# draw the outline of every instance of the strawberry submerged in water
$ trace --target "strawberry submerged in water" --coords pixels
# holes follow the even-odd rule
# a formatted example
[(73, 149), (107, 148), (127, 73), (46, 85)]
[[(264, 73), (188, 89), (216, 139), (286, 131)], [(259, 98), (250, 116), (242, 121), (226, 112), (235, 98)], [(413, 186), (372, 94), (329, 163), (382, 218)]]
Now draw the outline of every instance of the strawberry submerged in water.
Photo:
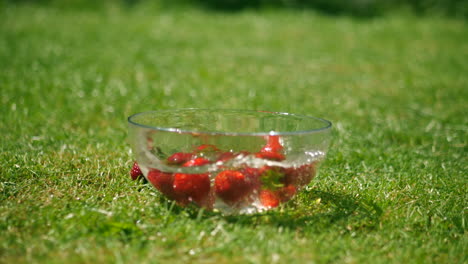
[(172, 199), (178, 201), (178, 196), (174, 190), (174, 177), (173, 173), (167, 173), (160, 171), (156, 169), (151, 169), (149, 172), (147, 177), (149, 182), (151, 182), (153, 186), (157, 188), (160, 192), (170, 199)]
[(274, 208), (278, 206), (282, 203), (284, 203), (290, 200), (296, 193), (297, 189), (293, 185), (289, 185), (277, 189), (275, 190), (270, 190), (266, 189), (261, 191), (259, 195), (259, 197), (261, 204), (267, 208)]
[(208, 175), (202, 174), (166, 173), (152, 168), (148, 174), (148, 179), (152, 185), (168, 198), (175, 201), (180, 205), (184, 206), (191, 202), (194, 202), (201, 206), (207, 207), (207, 208), (211, 207), (212, 199), (210, 199), (210, 183)]
[(178, 199), (182, 204), (186, 204), (192, 201), (198, 204), (202, 204), (208, 196), (210, 191), (210, 180), (208, 174), (196, 174), (176, 173), (174, 176), (174, 182), (173, 187)]
[(266, 159), (270, 160), (279, 161), (285, 160), (285, 157), (283, 153), (283, 147), (280, 142), (280, 137), (276, 135), (271, 135), (266, 138), (267, 142), (265, 146), (258, 152), (254, 155), (258, 158)]
[(288, 169), (281, 167), (275, 167), (265, 166), (259, 169), (260, 178), (262, 185), (262, 189), (259, 196), (260, 201), (262, 205), (268, 208), (273, 208), (279, 206), (280, 203), (284, 203), (288, 201), (296, 194), (297, 190), (296, 186), (289, 183), (285, 183)]
[(280, 142), (280, 137), (277, 135), (271, 135), (267, 137), (267, 144), (262, 148), (262, 152), (281, 152), (283, 149), (283, 147)]
[(235, 154), (232, 152), (223, 152), (219, 154), (216, 161), (219, 162), (226, 162), (234, 158), (235, 158)]
[(216, 176), (214, 186), (216, 195), (220, 198), (226, 203), (230, 205), (235, 205), (247, 200), (255, 189), (259, 186), (258, 181), (255, 175), (246, 170), (242, 171), (230, 170), (226, 170), (221, 172)]
[(199, 157), (201, 158), (196, 158), (188, 161), (183, 164), (182, 166), (185, 167), (190, 167), (201, 166), (206, 165), (212, 163), (207, 159), (203, 158)]
[(216, 152), (221, 151), (214, 145), (208, 144), (204, 144), (202, 145), (201, 145), (195, 148), (195, 151), (198, 152)]
[(274, 208), (280, 205), (280, 199), (276, 192), (275, 192), (271, 190), (262, 190), (259, 195), (259, 197), (261, 204), (267, 208)]
[(270, 160), (277, 161), (281, 161), (285, 159), (285, 157), (284, 155), (280, 153), (270, 152), (259, 152), (258, 154), (257, 152), (255, 156), (258, 158)]
[[(246, 151), (222, 150), (213, 145), (203, 145), (193, 148), (193, 152), (178, 152), (173, 154), (166, 159), (166, 164), (178, 166), (183, 172), (171, 173), (164, 172), (154, 169), (150, 169), (147, 178), (158, 190), (168, 198), (174, 200), (183, 207), (192, 203), (208, 209), (213, 209), (216, 199), (223, 201), (227, 206), (238, 209), (247, 206), (256, 206), (255, 201), (260, 203), (264, 209), (274, 208), (292, 199), (299, 189), (310, 182), (315, 174), (315, 163), (289, 168), (280, 166), (265, 165), (258, 168), (250, 167), (246, 164), (233, 165), (243, 161), (242, 157), (254, 156), (267, 160), (281, 161), (285, 160), (284, 149), (280, 137), (275, 135), (265, 137), (266, 143), (258, 153), (251, 153)], [(212, 184), (210, 177), (210, 173), (205, 170), (192, 170), (187, 168), (205, 166), (211, 164), (219, 170)], [(208, 169), (212, 169), (211, 165)]]
[(304, 186), (310, 183), (313, 178), (315, 177), (316, 173), (316, 167), (315, 163), (311, 163), (311, 164), (302, 165), (302, 166), (295, 168), (289, 168), (285, 169), (285, 176), (283, 180), (284, 184), (287, 185), (294, 185), (300, 187)]
[(194, 154), (190, 153), (181, 152), (177, 152), (167, 158), (167, 163), (173, 165), (183, 164), (184, 163), (191, 160), (194, 156)]
[[(177, 196), (179, 203), (186, 204), (192, 201), (200, 205), (211, 206), (207, 202), (210, 197), (210, 181), (208, 173), (197, 174), (179, 173), (174, 174), (174, 183), (173, 185), (174, 191)], [(191, 167), (202, 166), (210, 163), (210, 161), (206, 159), (202, 158), (196, 158), (186, 162), (181, 166), (186, 167)]]
[(296, 194), (297, 190), (295, 186), (291, 185), (288, 185), (281, 188), (276, 191), (277, 195), (278, 195), (281, 202), (284, 203), (290, 200)]
[[(207, 204), (206, 201), (209, 195), (210, 189), (210, 182), (208, 174), (168, 173), (156, 169), (151, 169), (148, 174), (148, 180), (163, 194), (170, 199), (175, 200), (180, 205), (185, 205), (192, 201), (202, 206)], [(201, 166), (210, 163), (208, 160), (201, 158), (197, 158), (183, 162), (183, 167)]]

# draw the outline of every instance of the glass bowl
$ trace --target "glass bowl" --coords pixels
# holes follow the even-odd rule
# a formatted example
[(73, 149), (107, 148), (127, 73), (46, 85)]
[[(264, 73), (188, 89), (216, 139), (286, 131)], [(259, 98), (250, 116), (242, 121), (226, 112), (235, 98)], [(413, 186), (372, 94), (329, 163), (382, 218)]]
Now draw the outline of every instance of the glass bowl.
[(325, 157), (330, 140), (331, 122), (318, 118), (287, 113), (244, 110), (204, 109), (178, 109), (153, 111), (134, 114), (128, 118), (129, 128), (129, 140), (138, 165), (145, 178), (164, 196), (182, 206), (194, 205), (228, 214), (237, 213), (248, 214), (273, 209), (290, 200), (315, 177), (320, 163)]

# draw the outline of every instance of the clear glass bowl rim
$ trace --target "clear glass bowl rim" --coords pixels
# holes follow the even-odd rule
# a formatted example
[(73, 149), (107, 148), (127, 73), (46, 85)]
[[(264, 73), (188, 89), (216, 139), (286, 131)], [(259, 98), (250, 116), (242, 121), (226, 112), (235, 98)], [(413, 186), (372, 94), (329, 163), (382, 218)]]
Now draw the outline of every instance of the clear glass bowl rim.
[[(199, 135), (215, 135), (219, 136), (223, 135), (228, 136), (256, 136), (277, 135), (281, 136), (288, 135), (296, 135), (316, 133), (325, 131), (331, 129), (333, 123), (325, 119), (306, 115), (296, 114), (285, 112), (279, 112), (256, 110), (227, 109), (213, 108), (178, 108), (176, 109), (170, 109), (149, 111), (141, 112), (133, 114), (128, 117), (128, 123), (143, 128), (152, 129), (160, 131), (182, 133), (186, 133), (190, 134), (195, 133)], [(165, 127), (161, 127), (142, 124), (132, 120), (134, 118), (140, 115), (151, 114), (177, 112), (179, 111), (211, 111), (215, 113), (226, 112), (253, 113), (267, 113), (277, 115), (292, 116), (305, 119), (311, 119), (322, 122), (324, 126), (318, 128), (294, 131), (276, 131), (254, 132), (226, 132), (212, 131), (186, 130), (177, 128)]]

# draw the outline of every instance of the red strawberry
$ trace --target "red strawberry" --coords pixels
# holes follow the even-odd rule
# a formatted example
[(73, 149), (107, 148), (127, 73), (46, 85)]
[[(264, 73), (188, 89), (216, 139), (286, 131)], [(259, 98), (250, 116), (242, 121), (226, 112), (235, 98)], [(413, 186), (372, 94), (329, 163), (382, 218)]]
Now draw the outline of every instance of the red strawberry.
[(235, 156), (236, 155), (232, 152), (224, 152), (220, 154), (219, 154), (217, 158), (217, 161), (225, 162), (229, 160), (234, 158)]
[(196, 202), (198, 204), (202, 204), (208, 197), (210, 190), (210, 180), (208, 174), (196, 174), (176, 173), (174, 177), (174, 185), (173, 183), (174, 190), (178, 197), (180, 202), (185, 203), (192, 201)]
[(211, 163), (209, 160), (199, 157), (201, 158), (196, 158), (188, 161), (183, 164), (182, 166), (184, 167), (188, 167), (201, 166)]
[(215, 192), (222, 200), (228, 204), (233, 205), (241, 201), (249, 195), (253, 190), (255, 186), (253, 180), (242, 173), (243, 172), (231, 170), (221, 171), (216, 177), (215, 180)]
[(276, 191), (277, 196), (278, 194), (279, 200), (283, 203), (289, 201), (296, 193), (297, 190), (295, 186), (291, 185), (290, 185), (283, 187)]
[(209, 210), (212, 210), (214, 205), (215, 199), (215, 194), (212, 187), (208, 194), (205, 198), (198, 202), (198, 205), (201, 207), (203, 207)]
[(249, 167), (245, 167), (238, 170), (241, 172), (247, 177), (251, 179), (253, 182), (253, 180), (257, 180), (258, 181), (260, 177), (264, 170), (265, 169), (261, 169)]
[(179, 152), (175, 153), (166, 159), (169, 164), (174, 164), (174, 165), (178, 164), (182, 164), (192, 159), (194, 155), (191, 153), (190, 153)]
[(316, 173), (315, 163), (313, 163), (309, 164), (303, 165), (297, 168), (289, 168), (285, 169), (285, 173), (284, 182), (285, 185), (294, 185), (300, 187), (304, 186), (310, 183), (310, 182), (314, 177)]
[(285, 160), (285, 156), (283, 154), (275, 152), (259, 152), (254, 155), (258, 158), (272, 160), (276, 161), (280, 161)]
[[(209, 174), (205, 173), (201, 174), (197, 174), (177, 173), (174, 177), (174, 185), (173, 183), (174, 190), (178, 197), (180, 202), (185, 204), (191, 201), (193, 201), (200, 205), (204, 203), (209, 197), (208, 196), (210, 192), (210, 183)], [(202, 158), (196, 158), (186, 162), (181, 166), (185, 167), (189, 167), (202, 166), (210, 163), (210, 161), (206, 159)]]
[(280, 199), (277, 194), (273, 191), (269, 190), (262, 190), (260, 193), (259, 197), (261, 204), (267, 208), (273, 208), (277, 207), (280, 203)]
[(250, 167), (245, 167), (238, 170), (243, 174), (253, 190), (253, 191), (258, 192), (261, 186), (261, 178), (260, 178), (262, 171), (261, 173), (261, 169), (254, 168)]
[(279, 136), (269, 136), (265, 139), (267, 140), (267, 144), (259, 151), (261, 152), (256, 153), (256, 157), (264, 159), (279, 161), (285, 160), (285, 156), (281, 153), (283, 150), (283, 146), (281, 145)]
[(260, 175), (261, 177), (261, 170), (256, 168), (249, 167), (245, 167), (239, 170), (239, 171), (244, 174), (251, 187), (253, 191), (258, 192), (262, 185)]
[(131, 175), (132, 180), (137, 180), (143, 177), (143, 175), (139, 167), (139, 166), (136, 161), (135, 161), (132, 168), (130, 172), (130, 177)]
[(262, 148), (261, 152), (281, 152), (283, 149), (283, 147), (280, 142), (280, 137), (276, 135), (272, 135), (267, 137), (267, 144)]
[(219, 155), (220, 151), (221, 152), (216, 146), (208, 144), (204, 144), (195, 148), (194, 153), (196, 153), (198, 157), (203, 157), (210, 160), (216, 160)]
[(169, 198), (175, 200), (179, 200), (176, 198), (178, 198), (174, 190), (174, 175), (171, 173), (165, 173), (155, 169), (151, 169), (149, 172), (147, 177), (150, 182), (163, 194)]
[(213, 152), (220, 151), (215, 145), (207, 144), (203, 144), (195, 148), (195, 151), (200, 152)]

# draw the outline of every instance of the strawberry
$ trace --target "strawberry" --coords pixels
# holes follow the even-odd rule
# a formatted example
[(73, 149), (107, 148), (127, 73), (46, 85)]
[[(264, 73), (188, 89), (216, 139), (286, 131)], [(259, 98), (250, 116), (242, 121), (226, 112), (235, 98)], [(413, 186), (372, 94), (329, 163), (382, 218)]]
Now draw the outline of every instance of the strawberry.
[(262, 148), (261, 152), (281, 152), (283, 149), (283, 147), (280, 142), (280, 137), (276, 135), (272, 135), (267, 137), (267, 144)]
[(297, 191), (296, 187), (292, 185), (288, 185), (277, 189), (273, 191), (274, 190), (271, 190), (265, 189), (261, 191), (259, 197), (260, 201), (264, 206), (268, 208), (272, 208), (277, 207), (280, 203), (284, 203), (288, 201), (295, 195)]
[(264, 169), (261, 169), (249, 167), (243, 167), (245, 168), (241, 168), (239, 171), (243, 173), (246, 177), (251, 179), (251, 181), (258, 181), (259, 179), (259, 178), (264, 171)]
[(269, 190), (262, 190), (259, 195), (259, 197), (261, 204), (267, 208), (274, 208), (280, 205), (280, 198), (276, 192)]
[(275, 136), (271, 135), (271, 136), (266, 137), (267, 142), (266, 144), (255, 156), (259, 158), (277, 161), (281, 161), (285, 159), (285, 156), (281, 153), (283, 150), (283, 146), (281, 145), (279, 136), (275, 135)]
[(169, 198), (175, 200), (179, 200), (176, 198), (178, 198), (174, 190), (174, 175), (171, 173), (165, 173), (155, 169), (151, 169), (148, 174), (147, 178), (152, 184), (154, 186), (163, 194)]
[(288, 201), (296, 194), (297, 190), (295, 186), (291, 185), (286, 185), (288, 186), (283, 187), (276, 191), (276, 193), (278, 196), (280, 201), (283, 203)]
[(199, 206), (205, 208), (209, 210), (213, 210), (214, 205), (215, 201), (215, 194), (213, 188), (209, 191), (209, 192), (205, 198), (201, 199), (198, 203)]
[[(193, 201), (200, 205), (204, 203), (209, 197), (210, 189), (210, 183), (209, 174), (205, 173), (201, 174), (176, 173), (174, 177), (174, 182), (173, 186), (174, 190), (178, 197), (180, 202), (183, 204)], [(210, 161), (206, 159), (202, 158), (196, 158), (186, 162), (181, 166), (185, 167), (189, 167), (202, 166), (210, 163)]]
[(174, 177), (174, 181), (173, 188), (179, 199), (179, 201), (185, 204), (191, 201), (201, 204), (207, 199), (210, 191), (210, 182), (209, 175), (205, 173), (203, 174), (196, 174), (176, 173)]
[(287, 169), (280, 167), (275, 167), (265, 166), (259, 169), (260, 178), (262, 185), (262, 190), (259, 197), (261, 202), (264, 206), (268, 208), (272, 208), (276, 207), (280, 204), (288, 201), (296, 194), (297, 190), (294, 185), (285, 184), (285, 178)]
[(250, 194), (253, 190), (255, 186), (253, 180), (245, 175), (240, 171), (226, 170), (221, 172), (216, 176), (215, 181), (215, 191), (216, 195), (222, 199), (226, 203), (230, 205), (236, 204), (240, 202)]
[(229, 160), (234, 158), (235, 156), (236, 155), (232, 152), (223, 152), (219, 154), (217, 158), (217, 161), (224, 162), (228, 161)]
[(215, 145), (207, 144), (203, 144), (195, 148), (195, 151), (198, 152), (213, 152), (220, 151)]
[(311, 163), (311, 164), (302, 165), (302, 166), (295, 168), (294, 167), (285, 169), (285, 176), (283, 181), (285, 185), (294, 185), (300, 187), (304, 186), (310, 183), (310, 182), (314, 177), (316, 173), (315, 163)]
[(194, 155), (192, 153), (179, 152), (175, 153), (166, 159), (168, 164), (177, 165), (182, 164), (192, 159)]
[(285, 156), (283, 154), (275, 152), (259, 152), (254, 155), (258, 158), (271, 160), (278, 161), (280, 161), (285, 160)]
[(196, 158), (188, 161), (183, 164), (182, 166), (184, 167), (188, 167), (201, 166), (211, 163), (209, 160), (199, 157), (201, 158)]
[(198, 157), (203, 157), (210, 160), (216, 160), (219, 155), (221, 151), (214, 145), (208, 144), (204, 144), (195, 148), (194, 151)]
[(135, 161), (130, 172), (130, 177), (131, 175), (132, 180), (137, 180), (143, 177), (143, 175), (141, 171), (139, 166), (136, 161)]
[(262, 185), (260, 175), (261, 177), (261, 170), (256, 168), (248, 167), (243, 167), (245, 168), (241, 168), (239, 171), (244, 174), (253, 191), (258, 192)]

